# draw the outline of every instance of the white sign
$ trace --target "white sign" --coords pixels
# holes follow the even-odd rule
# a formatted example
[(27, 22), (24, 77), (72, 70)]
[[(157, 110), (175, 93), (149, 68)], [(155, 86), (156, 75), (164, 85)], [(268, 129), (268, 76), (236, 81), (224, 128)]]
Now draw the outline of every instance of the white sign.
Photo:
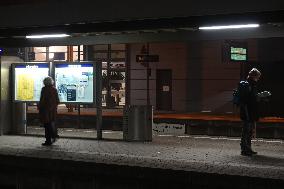
[(169, 92), (170, 90), (170, 86), (163, 86), (163, 92)]
[(76, 65), (64, 64), (58, 64), (56, 65), (55, 66), (55, 84), (58, 91), (60, 102), (72, 102), (89, 103), (93, 103), (93, 83), (94, 77), (93, 68), (93, 64), (80, 64)]

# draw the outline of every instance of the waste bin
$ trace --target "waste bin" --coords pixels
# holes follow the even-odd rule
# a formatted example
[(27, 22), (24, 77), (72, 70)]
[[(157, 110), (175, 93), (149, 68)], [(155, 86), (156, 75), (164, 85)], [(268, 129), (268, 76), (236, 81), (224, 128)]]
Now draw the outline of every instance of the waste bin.
[(123, 139), (127, 141), (152, 141), (152, 133), (153, 113), (153, 108), (152, 106), (142, 105), (131, 105), (124, 108), (123, 125)]

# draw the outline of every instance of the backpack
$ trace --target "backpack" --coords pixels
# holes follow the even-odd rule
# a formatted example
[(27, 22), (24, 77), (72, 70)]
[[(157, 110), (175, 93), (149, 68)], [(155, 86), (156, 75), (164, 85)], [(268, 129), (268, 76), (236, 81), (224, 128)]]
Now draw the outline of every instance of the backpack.
[(246, 103), (248, 95), (250, 90), (249, 83), (246, 81), (240, 81), (236, 90), (235, 88), (233, 91), (233, 100), (232, 100), (234, 105), (239, 106), (242, 104)]

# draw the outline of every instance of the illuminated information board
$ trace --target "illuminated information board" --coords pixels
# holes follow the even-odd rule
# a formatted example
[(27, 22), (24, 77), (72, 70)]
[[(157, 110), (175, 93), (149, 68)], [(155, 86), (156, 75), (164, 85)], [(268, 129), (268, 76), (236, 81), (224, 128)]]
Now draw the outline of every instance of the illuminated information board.
[(43, 84), (43, 79), (49, 75), (49, 65), (47, 64), (34, 64), (30, 65), (18, 64), (20, 65), (15, 64), (14, 67), (14, 84), (15, 88), (14, 93), (14, 100), (17, 101), (29, 102), (30, 101), (39, 101), (40, 99), (41, 90), (44, 85)]
[(231, 55), (231, 60), (236, 61), (247, 61), (247, 50), (246, 48), (238, 47), (231, 47), (230, 51)]
[(64, 64), (60, 63), (62, 64), (56, 64), (55, 67), (55, 84), (58, 91), (60, 102), (65, 103), (71, 102), (80, 103), (93, 103), (94, 97), (93, 99), (94, 93), (93, 87), (94, 79), (94, 68), (93, 64), (88, 63), (84, 64)]

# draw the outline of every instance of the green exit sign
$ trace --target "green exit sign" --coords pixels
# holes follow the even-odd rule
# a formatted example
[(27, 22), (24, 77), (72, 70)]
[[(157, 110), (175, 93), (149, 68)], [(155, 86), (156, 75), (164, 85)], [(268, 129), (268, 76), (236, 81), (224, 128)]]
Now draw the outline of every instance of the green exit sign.
[(232, 61), (247, 61), (247, 48), (239, 47), (231, 47), (230, 50), (230, 57)]

